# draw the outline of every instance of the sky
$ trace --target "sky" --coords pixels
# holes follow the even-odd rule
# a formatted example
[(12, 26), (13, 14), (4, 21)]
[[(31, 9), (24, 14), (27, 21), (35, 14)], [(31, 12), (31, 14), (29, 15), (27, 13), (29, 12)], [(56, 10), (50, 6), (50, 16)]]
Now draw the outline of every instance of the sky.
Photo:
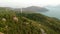
[(5, 7), (15, 7), (19, 8), (31, 6), (40, 6), (41, 7), (49, 5), (59, 5), (60, 4), (60, 0), (0, 0), (0, 6)]

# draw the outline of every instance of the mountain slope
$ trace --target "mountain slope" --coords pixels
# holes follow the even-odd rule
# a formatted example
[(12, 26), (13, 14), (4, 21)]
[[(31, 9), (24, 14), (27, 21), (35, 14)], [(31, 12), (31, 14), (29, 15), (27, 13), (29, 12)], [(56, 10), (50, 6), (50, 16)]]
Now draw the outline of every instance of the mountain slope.
[(23, 16), (30, 19), (36, 21), (41, 23), (39, 24), (41, 24), (53, 30), (54, 30), (54, 31), (59, 33), (60, 31), (60, 20), (51, 18), (52, 17), (48, 17), (41, 14), (29, 14), (25, 15), (25, 13)]
[[(60, 34), (60, 20), (46, 16), (41, 14), (35, 13), (29, 13), (31, 14), (25, 13), (21, 13), (23, 14), (11, 11), (3, 11), (5, 12), (0, 12), (0, 32), (6, 34)], [(17, 22), (13, 20), (13, 18), (11, 17), (15, 16), (19, 19), (18, 20)], [(2, 18), (5, 18), (3, 21)], [(7, 21), (4, 21), (5, 20)]]
[[(18, 22), (15, 22), (14, 20), (12, 20), (13, 15), (16, 15), (12, 13), (12, 14), (11, 13), (9, 14), (5, 12), (5, 14), (2, 15), (0, 15), (1, 17), (0, 18), (5, 18), (6, 19), (6, 22), (5, 21), (3, 21), (0, 19), (0, 32), (3, 32), (4, 34), (38, 34), (38, 33), (41, 33), (39, 29), (40, 29), (40, 26), (37, 26), (38, 25), (38, 23), (36, 23), (35, 21), (33, 21), (24, 17), (19, 16), (19, 17), (17, 16), (19, 18), (19, 21)], [(10, 15), (11, 14), (11, 15)], [(9, 17), (10, 16), (10, 17)]]

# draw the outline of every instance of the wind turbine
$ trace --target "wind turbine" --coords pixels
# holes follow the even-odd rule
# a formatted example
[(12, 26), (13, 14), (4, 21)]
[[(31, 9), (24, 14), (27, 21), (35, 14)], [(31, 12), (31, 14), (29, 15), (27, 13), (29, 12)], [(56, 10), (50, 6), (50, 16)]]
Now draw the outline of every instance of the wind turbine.
[(21, 7), (21, 14), (23, 10), (22, 9)]

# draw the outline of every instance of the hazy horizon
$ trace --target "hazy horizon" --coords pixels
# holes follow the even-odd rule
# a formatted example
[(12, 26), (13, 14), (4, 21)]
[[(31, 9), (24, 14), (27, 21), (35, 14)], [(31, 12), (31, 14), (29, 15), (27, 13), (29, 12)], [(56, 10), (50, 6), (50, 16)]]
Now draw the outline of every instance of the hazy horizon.
[[(47, 7), (49, 10), (47, 13), (44, 13), (45, 15), (48, 15), (48, 16), (53, 16), (58, 18), (60, 18), (59, 13), (60, 13), (59, 11), (60, 11), (59, 5), (60, 6), (60, 0), (0, 0), (0, 7), (25, 8), (25, 7), (29, 7), (29, 6)], [(58, 8), (58, 9), (55, 9), (55, 8)], [(57, 6), (58, 6), (58, 7)], [(50, 9), (49, 8), (50, 8)], [(59, 10), (58, 9), (59, 9)]]

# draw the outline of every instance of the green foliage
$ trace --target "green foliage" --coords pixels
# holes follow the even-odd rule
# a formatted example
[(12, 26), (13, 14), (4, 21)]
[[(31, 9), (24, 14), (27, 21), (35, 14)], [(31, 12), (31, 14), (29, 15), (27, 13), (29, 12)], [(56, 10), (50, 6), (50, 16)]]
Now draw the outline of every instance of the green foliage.
[[(42, 34), (42, 32), (45, 34), (46, 33), (46, 34), (60, 34), (60, 20), (52, 18), (41, 14), (38, 14), (38, 13), (29, 13), (29, 14), (28, 13), (19, 13), (12, 10), (8, 10), (6, 11), (6, 9), (3, 8), (0, 8), (0, 32), (3, 32), (4, 34)], [(13, 16), (16, 16), (18, 18), (18, 22), (16, 22), (13, 20)], [(2, 18), (5, 18), (6, 20), (5, 22), (4, 21), (2, 21)], [(43, 31), (40, 30), (43, 29)], [(44, 32), (43, 31), (44, 31)]]

